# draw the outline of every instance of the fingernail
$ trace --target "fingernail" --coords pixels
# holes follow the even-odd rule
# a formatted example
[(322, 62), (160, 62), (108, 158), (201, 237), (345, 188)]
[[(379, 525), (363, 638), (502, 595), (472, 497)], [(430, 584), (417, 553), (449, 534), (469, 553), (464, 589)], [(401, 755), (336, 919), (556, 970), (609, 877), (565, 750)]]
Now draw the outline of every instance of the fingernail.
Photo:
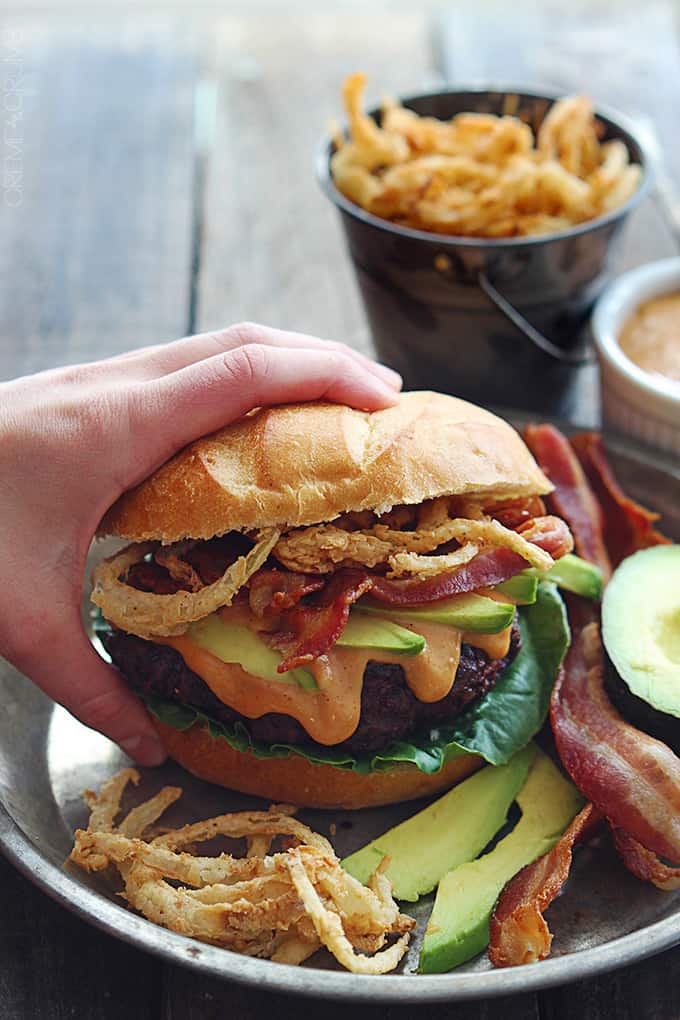
[(403, 382), (401, 375), (397, 372), (386, 365), (375, 362), (374, 367), (381, 378), (393, 389), (400, 389)]
[(386, 400), (389, 400), (390, 404), (394, 404), (398, 398), (398, 391), (393, 385), (389, 385), (379, 377), (374, 378), (373, 388), (376, 392), (381, 394)]
[(155, 737), (143, 736), (138, 735), (120, 741), (120, 745), (123, 750), (138, 763), (142, 765), (152, 766), (159, 765), (166, 759), (167, 755), (161, 744)]

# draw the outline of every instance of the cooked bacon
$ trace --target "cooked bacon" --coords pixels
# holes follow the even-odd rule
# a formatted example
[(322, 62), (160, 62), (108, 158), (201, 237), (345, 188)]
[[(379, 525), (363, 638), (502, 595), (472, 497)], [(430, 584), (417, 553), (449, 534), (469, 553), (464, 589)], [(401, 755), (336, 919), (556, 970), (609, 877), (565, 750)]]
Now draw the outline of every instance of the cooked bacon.
[(149, 592), (160, 595), (173, 595), (180, 591), (190, 591), (188, 584), (183, 584), (171, 576), (167, 569), (154, 561), (141, 560), (133, 565), (128, 572), (126, 579), (128, 585), (140, 591)]
[(515, 530), (533, 518), (544, 516), (546, 512), (545, 505), (542, 499), (536, 495), (525, 499), (512, 499), (492, 504), (485, 508), (484, 512), (506, 527)]
[[(250, 582), (250, 604), (254, 612), (261, 616), (270, 611), (281, 613), (279, 631), (269, 639), (285, 656), (277, 668), (281, 673), (310, 661), (325, 653), (336, 641), (347, 623), (350, 605), (369, 590), (380, 601), (395, 605), (416, 605), (494, 585), (507, 579), (525, 568), (528, 562), (519, 554), (507, 548), (499, 547), (478, 554), (468, 563), (453, 571), (419, 580), (399, 581), (372, 574), (360, 569), (342, 569), (335, 572), (327, 582), (304, 574), (275, 570), (261, 570)], [(571, 549), (571, 537), (567, 526), (557, 518), (546, 516), (524, 522), (519, 532), (525, 540), (558, 557)], [(302, 603), (301, 598), (318, 590), (313, 601)]]
[(592, 804), (587, 804), (572, 822), (553, 849), (522, 869), (505, 887), (496, 905), (490, 921), (490, 940), (488, 953), (491, 963), (498, 967), (514, 966), (545, 959), (549, 954), (553, 937), (542, 914), (558, 895), (569, 875), (574, 845), (590, 838), (603, 818)]
[(626, 832), (618, 827), (612, 826), (615, 845), (622, 857), (627, 868), (641, 880), (651, 882), (662, 890), (669, 891), (680, 888), (680, 868), (675, 868), (665, 864), (651, 851), (647, 849)]
[(323, 654), (336, 642), (347, 622), (351, 605), (371, 588), (372, 579), (365, 571), (347, 569), (336, 572), (313, 604), (300, 604), (282, 615), (280, 632), (273, 642), (284, 653), (285, 658), (277, 667), (277, 672), (282, 673), (311, 661)]
[(252, 548), (253, 541), (238, 533), (230, 533), (210, 540), (182, 543), (156, 549), (152, 560), (135, 563), (129, 570), (126, 580), (131, 587), (161, 595), (172, 595), (182, 591), (195, 591), (218, 580), (230, 565)]
[(520, 525), (517, 531), (524, 539), (550, 553), (556, 561), (574, 549), (574, 538), (567, 524), (560, 517), (549, 515), (536, 517)]
[(202, 579), (194, 568), (184, 557), (188, 548), (194, 543), (178, 543), (171, 546), (161, 546), (154, 551), (153, 556), (156, 563), (167, 570), (172, 579), (184, 588), (194, 593), (198, 592), (204, 585)]
[(546, 497), (549, 508), (566, 521), (572, 532), (577, 553), (583, 558), (600, 567), (606, 580), (611, 572), (611, 565), (603, 537), (602, 511), (579, 462), (565, 436), (550, 424), (530, 425), (524, 431), (524, 439), (541, 467), (555, 487), (554, 491)]
[[(578, 600), (570, 600), (571, 647), (552, 694), (551, 722), (561, 760), (577, 786), (591, 800), (552, 851), (521, 871), (503, 891), (491, 921), (490, 960), (499, 967), (543, 959), (549, 952), (552, 938), (542, 913), (558, 893), (569, 874), (574, 843), (589, 836), (592, 824), (604, 816), (610, 821), (616, 845), (627, 867), (636, 875), (664, 889), (680, 888), (680, 870), (660, 861), (658, 854), (680, 863), (680, 760), (663, 744), (627, 723), (612, 706), (604, 690), (604, 655), (593, 608)], [(555, 487), (547, 505), (568, 520), (579, 554), (599, 566), (607, 580), (614, 564), (637, 549), (668, 541), (652, 527), (658, 517), (625, 496), (612, 474), (599, 435), (589, 432), (572, 440), (575, 455), (565, 437), (550, 425), (528, 427), (524, 438)]]
[(252, 540), (237, 532), (231, 532), (225, 535), (216, 537), (207, 541), (198, 541), (189, 548), (184, 555), (184, 559), (197, 571), (205, 585), (210, 585), (222, 577), (228, 567), (251, 549), (253, 544)]
[(390, 579), (374, 576), (371, 591), (372, 596), (378, 600), (393, 605), (418, 605), (496, 585), (525, 569), (527, 563), (517, 553), (505, 548), (498, 548), (480, 553), (467, 563), (451, 572), (420, 579), (408, 580)]
[[(291, 530), (282, 536), (275, 547), (274, 556), (289, 571), (305, 573), (330, 573), (342, 566), (354, 568), (363, 567), (370, 569), (393, 565), (393, 558), (401, 552), (424, 554), (453, 550), (450, 544), (475, 544), (487, 548), (507, 547), (520, 555), (535, 568), (547, 570), (553, 565), (549, 550), (526, 540), (519, 530), (508, 529), (492, 518), (447, 518), (432, 524), (431, 528), (419, 527), (414, 530), (396, 530), (383, 523), (377, 523), (367, 530), (350, 531), (333, 524), (325, 524)], [(566, 526), (562, 524), (562, 530), (566, 536)], [(448, 569), (442, 564), (442, 573)], [(522, 526), (526, 526), (531, 522), (525, 521)], [(433, 522), (437, 517), (429, 515)], [(549, 520), (542, 517), (537, 521)]]
[[(610, 702), (604, 690), (604, 656), (597, 624), (593, 622), (583, 627), (576, 625), (567, 657), (558, 677), (551, 700), (551, 721), (556, 744), (561, 760), (574, 782), (589, 800), (615, 825), (623, 829), (646, 848), (672, 861), (680, 862), (680, 759), (664, 744), (627, 723)], [(572, 601), (572, 625), (575, 614)]]
[(615, 477), (608, 461), (600, 434), (586, 431), (571, 438), (571, 444), (602, 508), (604, 523), (604, 536), (612, 562), (616, 565), (623, 559), (637, 550), (659, 544), (666, 544), (671, 541), (653, 527), (660, 515), (647, 509), (625, 495)]
[[(424, 579), (396, 580), (374, 575), (371, 591), (372, 596), (378, 600), (393, 605), (418, 605), (496, 585), (508, 579), (526, 568), (527, 563), (523, 557), (508, 548), (497, 547), (480, 553), (467, 563), (453, 571)], [(567, 525), (556, 517), (547, 516), (537, 518), (523, 526), (519, 532), (524, 538), (558, 558), (571, 549), (571, 536)]]
[(270, 613), (279, 613), (292, 608), (305, 596), (323, 588), (325, 583), (324, 579), (308, 575), (275, 569), (263, 568), (250, 578), (248, 596), (251, 610), (260, 617)]

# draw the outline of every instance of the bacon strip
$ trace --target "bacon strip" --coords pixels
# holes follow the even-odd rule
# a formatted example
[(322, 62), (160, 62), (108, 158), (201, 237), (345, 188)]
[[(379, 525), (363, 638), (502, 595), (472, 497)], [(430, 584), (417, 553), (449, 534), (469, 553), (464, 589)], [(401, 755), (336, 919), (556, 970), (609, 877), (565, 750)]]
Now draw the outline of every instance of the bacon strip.
[[(552, 726), (561, 760), (577, 786), (594, 802), (585, 807), (553, 850), (519, 873), (503, 891), (491, 922), (490, 958), (496, 966), (514, 965), (546, 957), (553, 939), (542, 914), (569, 876), (574, 843), (589, 837), (594, 822), (606, 815), (612, 827), (615, 843), (627, 867), (637, 876), (664, 889), (680, 888), (680, 869), (664, 864), (656, 854), (680, 861), (680, 760), (663, 744), (629, 725), (612, 706), (604, 690), (604, 657), (593, 608), (570, 599), (573, 642), (550, 701)], [(565, 437), (551, 426), (531, 426), (524, 435), (538, 462), (556, 487), (547, 504), (567, 520), (573, 532), (578, 553), (600, 567), (606, 581), (613, 563), (640, 548), (668, 541), (652, 527), (658, 516), (626, 497), (613, 476), (598, 434), (588, 433), (572, 439), (575, 455)]]
[(653, 527), (660, 515), (645, 508), (627, 496), (622, 490), (613, 473), (604, 450), (602, 439), (599, 433), (585, 432), (571, 438), (571, 444), (602, 508), (604, 523), (604, 535), (612, 561), (616, 566), (623, 559), (637, 550), (659, 544), (666, 544), (671, 541)]
[[(270, 611), (281, 614), (280, 630), (270, 640), (285, 655), (277, 670), (282, 673), (310, 661), (325, 653), (336, 642), (348, 621), (350, 605), (369, 590), (377, 600), (393, 605), (416, 605), (494, 585), (503, 581), (526, 568), (526, 559), (507, 548), (495, 548), (478, 554), (468, 563), (454, 571), (420, 580), (392, 580), (357, 569), (337, 570), (327, 582), (305, 574), (274, 570), (262, 570), (251, 579), (249, 597), (252, 610), (261, 616)], [(524, 522), (518, 530), (524, 538), (558, 558), (571, 549), (572, 539), (567, 525), (556, 517), (545, 516)], [(320, 591), (315, 601), (302, 604), (300, 599), (314, 591)]]
[(230, 533), (204, 542), (182, 543), (156, 550), (154, 560), (135, 563), (128, 573), (126, 580), (130, 586), (159, 595), (172, 595), (182, 591), (195, 591), (201, 588), (195, 584), (198, 574), (203, 585), (209, 585), (220, 579), (228, 567), (252, 548), (253, 542), (245, 536), (237, 533)]
[[(449, 573), (434, 576), (421, 580), (392, 580), (377, 576), (373, 577), (371, 593), (375, 599), (393, 605), (418, 605), (496, 585), (508, 579), (526, 568), (527, 563), (520, 555), (506, 548), (495, 548), (481, 552), (466, 564)], [(566, 554), (572, 547), (572, 539), (567, 525), (561, 519), (551, 516), (545, 516), (526, 523), (518, 531), (524, 538), (548, 552), (557, 559)]]
[(166, 569), (154, 561), (141, 560), (133, 565), (128, 572), (126, 579), (127, 584), (141, 591), (162, 595), (173, 595), (182, 590), (189, 591), (189, 586), (172, 577)]
[(281, 631), (275, 640), (275, 646), (284, 652), (285, 658), (277, 667), (277, 672), (282, 673), (311, 661), (323, 654), (336, 642), (347, 622), (351, 605), (371, 588), (372, 579), (365, 571), (347, 569), (336, 572), (321, 593), (317, 602), (310, 605), (298, 605), (282, 615)]
[(611, 565), (603, 536), (602, 511), (579, 462), (565, 436), (550, 424), (528, 426), (524, 433), (524, 438), (540, 466), (556, 488), (546, 498), (549, 508), (566, 521), (571, 529), (578, 555), (601, 568), (605, 582), (611, 573)]
[(263, 568), (250, 578), (248, 593), (250, 608), (259, 618), (269, 613), (278, 613), (293, 608), (303, 597), (323, 588), (325, 584), (325, 579), (306, 574)]
[(680, 888), (680, 869), (669, 866), (660, 861), (657, 855), (643, 846), (622, 829), (612, 826), (612, 830), (616, 847), (622, 857), (627, 868), (640, 879), (644, 881), (649, 881), (662, 890), (669, 891)]
[(225, 535), (216, 537), (204, 542), (198, 541), (194, 544), (184, 553), (183, 558), (199, 573), (204, 584), (209, 585), (218, 580), (224, 573), (228, 566), (247, 553), (252, 546), (253, 542), (244, 535), (235, 532), (231, 532)]
[(567, 657), (558, 677), (551, 700), (551, 721), (556, 744), (562, 762), (576, 785), (614, 825), (623, 829), (650, 851), (680, 863), (680, 759), (664, 744), (627, 723), (611, 704), (604, 690), (604, 656), (597, 624), (591, 623), (575, 632)]
[(515, 530), (533, 518), (545, 516), (546, 512), (543, 500), (538, 495), (522, 499), (512, 499), (494, 503), (483, 510), (504, 526)]
[(488, 953), (491, 963), (498, 967), (516, 966), (544, 959), (549, 955), (553, 937), (542, 914), (557, 896), (568, 877), (572, 861), (572, 853), (574, 844), (587, 841), (594, 833), (603, 818), (592, 804), (587, 804), (575, 818), (552, 850), (524, 868), (506, 885), (496, 905), (490, 921), (490, 940)]
[(375, 599), (393, 605), (418, 605), (496, 585), (510, 578), (527, 567), (526, 561), (516, 553), (504, 548), (495, 548), (478, 554), (466, 564), (448, 573), (436, 575), (425, 579), (393, 580), (378, 576), (374, 577), (371, 593)]
[(517, 532), (526, 540), (546, 551), (556, 560), (571, 552), (574, 547), (574, 538), (568, 525), (561, 517), (550, 515), (545, 515), (526, 522), (517, 528)]

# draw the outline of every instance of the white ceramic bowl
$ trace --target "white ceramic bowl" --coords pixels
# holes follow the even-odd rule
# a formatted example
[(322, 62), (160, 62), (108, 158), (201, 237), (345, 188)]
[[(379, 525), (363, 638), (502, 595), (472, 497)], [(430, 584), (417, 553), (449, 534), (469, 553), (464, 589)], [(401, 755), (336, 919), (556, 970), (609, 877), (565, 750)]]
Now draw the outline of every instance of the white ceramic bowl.
[(653, 375), (642, 370), (624, 354), (618, 343), (618, 337), (625, 321), (643, 301), (665, 294), (680, 291), (680, 257), (645, 264), (622, 275), (606, 289), (596, 304), (592, 319), (592, 328), (600, 366), (604, 426), (632, 436), (652, 446), (680, 455), (680, 382)]

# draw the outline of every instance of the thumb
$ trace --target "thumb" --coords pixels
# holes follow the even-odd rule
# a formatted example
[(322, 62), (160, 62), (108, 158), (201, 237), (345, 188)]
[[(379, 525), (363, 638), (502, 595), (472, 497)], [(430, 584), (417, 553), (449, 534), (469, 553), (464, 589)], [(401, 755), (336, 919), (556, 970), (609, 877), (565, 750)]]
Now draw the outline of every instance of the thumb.
[(165, 759), (166, 755), (148, 714), (137, 697), (132, 693), (115, 670), (101, 659), (85, 635), (78, 617), (65, 626), (43, 628), (31, 648), (10, 654), (11, 661), (49, 696), (68, 710), (85, 725), (99, 731), (119, 745), (129, 755), (142, 765), (158, 765)]

